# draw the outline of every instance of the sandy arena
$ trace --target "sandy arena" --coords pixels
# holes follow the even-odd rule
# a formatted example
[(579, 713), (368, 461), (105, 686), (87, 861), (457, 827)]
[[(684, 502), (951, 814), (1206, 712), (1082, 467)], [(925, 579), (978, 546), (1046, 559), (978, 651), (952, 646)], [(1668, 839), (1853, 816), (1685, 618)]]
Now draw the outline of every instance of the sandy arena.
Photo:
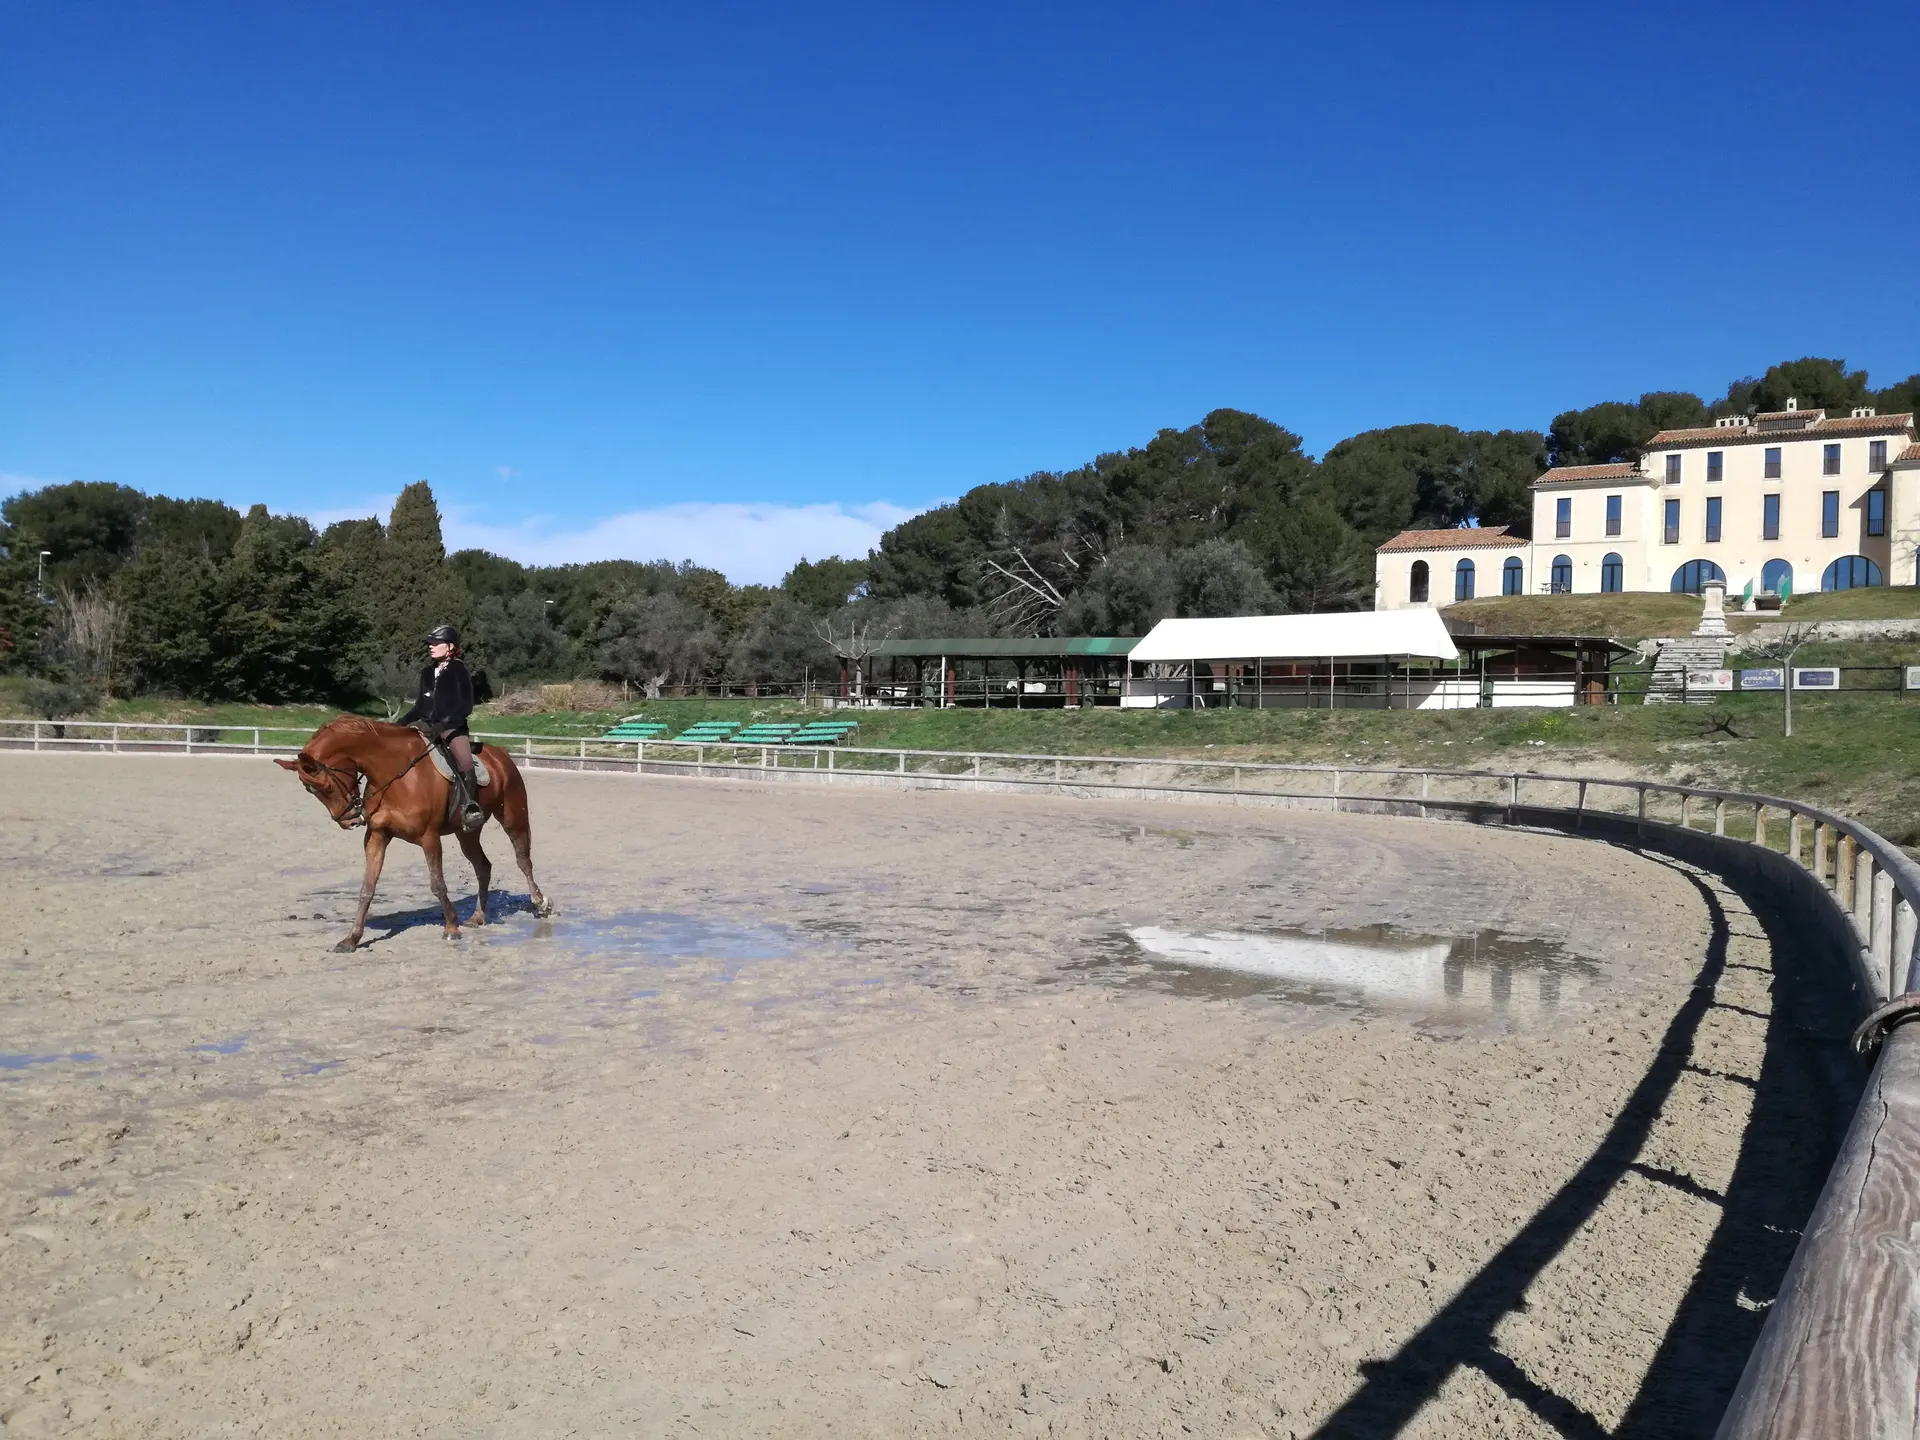
[[(533, 773), (536, 872), (561, 913), (537, 923), (502, 837), (489, 827), (501, 924), (443, 941), (417, 850), (394, 846), (365, 949), (337, 956), (359, 877), (359, 843), (267, 760), (0, 754), (0, 899), (7, 917), (0, 1001), (0, 1434), (111, 1436), (911, 1435), (1268, 1436), (1709, 1435), (1823, 1175), (1847, 1098), (1815, 990), (1788, 967), (1795, 934), (1715, 876), (1594, 842), (1457, 825), (1303, 812)], [(1293, 950), (1267, 936), (1380, 926), (1391, 986), (1354, 978), (1345, 944)], [(455, 852), (448, 873), (466, 912), (472, 877)]]

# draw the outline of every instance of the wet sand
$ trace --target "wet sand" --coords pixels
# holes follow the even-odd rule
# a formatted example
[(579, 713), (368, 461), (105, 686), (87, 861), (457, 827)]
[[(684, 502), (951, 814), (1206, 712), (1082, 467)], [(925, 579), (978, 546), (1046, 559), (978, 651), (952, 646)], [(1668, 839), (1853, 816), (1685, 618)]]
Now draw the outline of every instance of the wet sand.
[[(532, 774), (537, 873), (561, 914), (538, 923), (495, 830), (498, 924), (450, 943), (439, 936), (417, 851), (394, 846), (365, 948), (335, 956), (358, 881), (358, 843), (266, 760), (0, 755), (0, 1124), (0, 1414), (6, 1435), (1059, 1435), (1564, 1434), (1571, 1415), (1610, 1433), (1660, 1405), (1673, 1434), (1704, 1433), (1758, 1321), (1783, 1252), (1744, 1258), (1761, 1282), (1700, 1278), (1756, 1173), (1753, 1150), (1779, 937), (1717, 878), (1596, 843), (1415, 820), (987, 795), (774, 788), (656, 778)], [(1397, 984), (1368, 987), (1366, 947), (1386, 947)], [(448, 869), (465, 913), (472, 881), (457, 856)]]

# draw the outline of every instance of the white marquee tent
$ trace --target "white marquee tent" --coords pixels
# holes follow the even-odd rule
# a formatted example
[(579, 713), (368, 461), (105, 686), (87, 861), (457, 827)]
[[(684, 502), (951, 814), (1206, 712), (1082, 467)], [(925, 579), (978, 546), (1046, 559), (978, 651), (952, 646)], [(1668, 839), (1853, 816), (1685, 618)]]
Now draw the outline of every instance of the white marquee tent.
[[(1218, 706), (1380, 708), (1451, 708), (1483, 704), (1481, 681), (1461, 671), (1460, 653), (1439, 614), (1429, 607), (1393, 611), (1164, 620), (1132, 649), (1121, 704), (1127, 708), (1209, 708)], [(1571, 703), (1571, 683), (1565, 700), (1549, 699), (1543, 703)]]
[(1129, 654), (1133, 663), (1252, 660), (1259, 659), (1314, 661), (1412, 657), (1451, 661), (1459, 653), (1438, 612), (1429, 608), (1344, 613), (1161, 620)]

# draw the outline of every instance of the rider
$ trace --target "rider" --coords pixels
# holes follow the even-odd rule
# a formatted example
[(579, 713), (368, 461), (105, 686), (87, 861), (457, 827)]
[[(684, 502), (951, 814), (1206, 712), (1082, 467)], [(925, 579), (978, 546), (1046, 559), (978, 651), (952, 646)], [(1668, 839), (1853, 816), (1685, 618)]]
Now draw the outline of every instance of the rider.
[(464, 830), (476, 830), (484, 821), (484, 812), (477, 802), (472, 746), (467, 723), (475, 701), (470, 673), (461, 658), (460, 634), (453, 625), (441, 624), (428, 635), (430, 663), (421, 670), (416, 703), (397, 723), (413, 725), (447, 745), (457, 772), (456, 784), (460, 795), (460, 824)]

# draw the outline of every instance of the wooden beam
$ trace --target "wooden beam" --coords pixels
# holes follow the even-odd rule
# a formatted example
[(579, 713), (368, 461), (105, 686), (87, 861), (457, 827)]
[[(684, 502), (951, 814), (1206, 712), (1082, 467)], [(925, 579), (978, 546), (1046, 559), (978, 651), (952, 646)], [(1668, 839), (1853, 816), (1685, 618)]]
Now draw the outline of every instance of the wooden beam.
[(1721, 1440), (1857, 1440), (1917, 1433), (1920, 1428), (1920, 1266), (1914, 1255), (1920, 1233), (1920, 1023), (1894, 1029), (1885, 1042), (1855, 1117), (1717, 1434)]

